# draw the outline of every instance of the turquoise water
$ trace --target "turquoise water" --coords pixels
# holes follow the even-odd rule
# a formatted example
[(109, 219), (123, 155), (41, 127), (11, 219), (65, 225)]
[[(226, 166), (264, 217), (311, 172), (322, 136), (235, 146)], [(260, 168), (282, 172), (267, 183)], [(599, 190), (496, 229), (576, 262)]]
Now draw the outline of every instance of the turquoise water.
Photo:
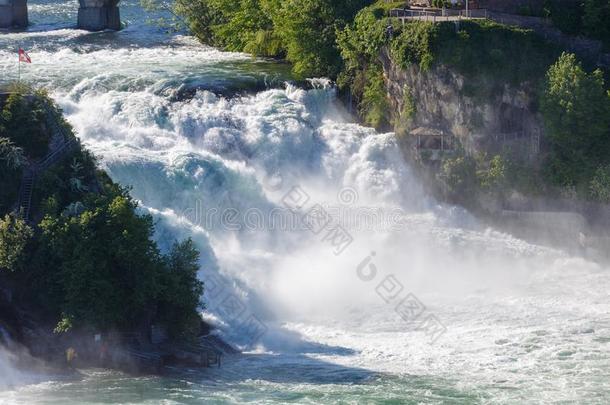
[[(184, 34), (170, 34), (150, 24), (134, 0), (121, 3), (126, 29), (118, 33), (88, 33), (75, 30), (76, 2), (30, 1), (32, 26), (28, 32), (0, 34), (0, 68), (2, 83), (14, 79), (17, 46), (28, 49), (34, 64), (23, 67), (23, 80), (47, 87), (83, 140), (117, 182), (131, 186), (143, 209), (156, 217), (161, 247), (177, 238), (192, 237), (203, 253), (201, 276), (207, 283), (205, 316), (223, 338), (247, 352), (241, 356), (228, 356), (221, 369), (168, 371), (163, 377), (136, 377), (103, 370), (80, 370), (76, 375), (49, 375), (14, 369), (9, 357), (0, 351), (0, 404), (160, 403), (437, 404), (610, 403), (610, 325), (608, 268), (555, 249), (534, 245), (487, 227), (464, 210), (438, 203), (427, 195), (398, 148), (394, 134), (381, 134), (359, 125), (337, 101), (333, 88), (324, 80), (313, 80), (307, 90), (290, 83), (289, 68), (283, 64), (203, 47)], [(302, 227), (278, 226), (277, 210), (285, 207), (285, 196), (297, 186), (308, 194), (307, 209), (318, 203), (351, 233), (353, 242), (338, 256), (324, 236)], [(412, 319), (398, 309), (403, 300), (414, 296), (426, 308), (420, 318)], [(445, 330), (432, 340), (419, 321), (434, 316)], [(241, 303), (242, 313), (232, 313), (223, 305), (229, 297)], [(261, 333), (252, 333), (246, 320), (255, 318), (262, 326)], [(221, 212), (237, 212), (232, 221), (222, 221)], [(375, 272), (370, 281), (362, 272)]]

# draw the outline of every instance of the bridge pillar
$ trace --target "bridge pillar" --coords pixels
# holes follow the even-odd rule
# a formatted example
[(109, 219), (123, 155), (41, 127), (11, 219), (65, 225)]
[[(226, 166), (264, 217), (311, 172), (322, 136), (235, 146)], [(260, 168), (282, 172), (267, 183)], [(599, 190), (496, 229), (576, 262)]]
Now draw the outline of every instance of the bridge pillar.
[(28, 19), (27, 0), (0, 0), (0, 28), (25, 28), (28, 24)]
[(107, 29), (116, 30), (120, 30), (121, 26), (119, 9), (117, 5), (119, 0), (79, 0), (80, 6), (78, 12), (78, 28), (93, 31), (98, 31)]

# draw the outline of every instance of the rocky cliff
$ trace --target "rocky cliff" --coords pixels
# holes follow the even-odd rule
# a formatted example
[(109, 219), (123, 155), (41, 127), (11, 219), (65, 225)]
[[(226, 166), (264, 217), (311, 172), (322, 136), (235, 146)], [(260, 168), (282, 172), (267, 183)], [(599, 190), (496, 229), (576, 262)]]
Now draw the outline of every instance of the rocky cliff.
[[(419, 173), (433, 192), (443, 198), (442, 184), (436, 180), (443, 159), (461, 155), (460, 149), (467, 155), (475, 157), (481, 154), (493, 155), (498, 153), (519, 160), (532, 169), (542, 164), (545, 147), (543, 119), (538, 107), (539, 83), (529, 82), (513, 85), (492, 77), (468, 78), (448, 66), (437, 65), (424, 72), (416, 63), (405, 68), (393, 61), (387, 49), (383, 49), (380, 56), (390, 107), (388, 112), (408, 159), (421, 162)], [(601, 248), (608, 240), (607, 227), (610, 223), (610, 211), (606, 205), (555, 197), (551, 198), (526, 196), (514, 190), (505, 190), (493, 197), (483, 195), (478, 201), (479, 212), (496, 224), (516, 235), (538, 242), (564, 247), (576, 251), (592, 251), (588, 256), (597, 260), (609, 260)], [(429, 142), (430, 138), (443, 138), (441, 142)]]
[[(531, 161), (539, 154), (543, 132), (542, 118), (538, 110), (536, 96), (538, 83), (524, 83), (516, 87), (505, 84), (500, 84), (492, 78), (479, 77), (474, 81), (445, 66), (436, 66), (425, 72), (415, 63), (406, 69), (402, 68), (392, 60), (387, 50), (382, 50), (381, 57), (388, 93), (392, 109), (391, 115), (400, 135), (413, 134), (413, 130), (420, 128), (435, 130), (455, 139), (467, 153), (473, 155), (479, 152), (487, 152), (492, 153), (508, 149), (524, 159)], [(403, 112), (410, 103), (414, 112), (407, 118)]]

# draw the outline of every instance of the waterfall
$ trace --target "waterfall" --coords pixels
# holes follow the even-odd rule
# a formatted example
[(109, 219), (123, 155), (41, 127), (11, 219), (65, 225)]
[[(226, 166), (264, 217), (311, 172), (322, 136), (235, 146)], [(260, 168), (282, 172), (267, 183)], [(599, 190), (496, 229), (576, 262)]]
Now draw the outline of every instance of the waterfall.
[[(488, 226), (462, 208), (441, 203), (427, 194), (415, 170), (405, 160), (396, 135), (363, 127), (338, 103), (331, 83), (315, 79), (307, 89), (292, 85), (285, 65), (201, 46), (192, 38), (167, 33), (145, 24), (138, 0), (125, 1), (121, 11), (131, 23), (123, 32), (91, 34), (68, 28), (77, 4), (52, 0), (31, 0), (32, 19), (54, 28), (46, 32), (37, 24), (30, 31), (0, 35), (0, 81), (14, 76), (16, 44), (30, 51), (34, 63), (22, 67), (23, 80), (47, 87), (81, 140), (115, 181), (132, 189), (143, 213), (152, 214), (157, 222), (156, 239), (165, 250), (177, 239), (192, 238), (201, 252), (200, 277), (206, 282), (204, 315), (226, 340), (256, 354), (212, 372), (209, 386), (204, 377), (178, 391), (164, 379), (145, 381), (144, 395), (169, 394), (145, 399), (154, 404), (170, 397), (178, 401), (258, 402), (287, 401), (287, 391), (301, 402), (375, 402), (382, 392), (388, 401), (450, 402), (523, 402), (523, 397), (535, 402), (607, 402), (608, 343), (610, 336), (608, 268), (561, 251), (530, 243)], [(137, 394), (132, 379), (113, 379), (106, 387), (97, 375), (75, 384), (56, 384), (24, 390), (28, 404), (27, 393), (83, 402), (99, 402), (99, 395), (130, 403)], [(225, 97), (220, 89), (245, 87), (276, 76), (287, 85), (236, 97)], [(12, 355), (0, 347), (0, 385), (9, 386), (20, 380)], [(423, 321), (438, 321), (436, 333), (422, 327)], [(340, 240), (339, 226), (350, 236)]]
[(15, 351), (17, 348), (7, 329), (0, 324), (0, 389), (4, 389), (23, 382), (24, 381), (23, 374), (15, 368), (18, 359)]

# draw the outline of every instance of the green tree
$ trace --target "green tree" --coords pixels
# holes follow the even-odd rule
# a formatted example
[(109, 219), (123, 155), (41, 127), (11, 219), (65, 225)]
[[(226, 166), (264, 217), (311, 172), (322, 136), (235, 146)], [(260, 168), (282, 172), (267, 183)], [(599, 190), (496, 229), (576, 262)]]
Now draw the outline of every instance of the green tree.
[(9, 138), (13, 143), (22, 148), (29, 157), (38, 158), (44, 156), (47, 152), (49, 140), (49, 135), (45, 126), (46, 116), (43, 103), (46, 101), (39, 97), (28, 97), (21, 93), (17, 92), (10, 95), (0, 115), (0, 137), (5, 138)]
[(171, 335), (191, 335), (199, 328), (200, 317), (197, 310), (200, 306), (200, 302), (204, 287), (202, 282), (198, 279), (199, 263), (200, 255), (190, 238), (181, 243), (175, 243), (166, 258), (166, 269), (163, 273), (161, 297), (159, 303), (159, 319), (168, 326)]
[(583, 26), (584, 32), (589, 36), (601, 40), (604, 44), (606, 48), (610, 47), (610, 0), (585, 0), (584, 5)]
[(366, 72), (366, 82), (362, 96), (362, 100), (360, 104), (360, 113), (366, 123), (376, 128), (381, 128), (388, 124), (387, 118), (390, 107), (388, 99), (387, 92), (382, 69), (376, 65), (372, 65)]
[(26, 160), (24, 154), (23, 149), (17, 146), (8, 138), (0, 138), (0, 161), (4, 166), (5, 169), (13, 171), (18, 169), (22, 167)]
[(337, 27), (332, 2), (327, 0), (295, 0), (283, 2), (272, 0), (267, 2), (277, 34), (281, 39), (286, 49), (286, 58), (293, 63), (293, 72), (301, 77), (312, 76), (332, 76), (338, 73), (337, 67), (340, 66), (340, 56), (335, 44), (335, 32)]
[(20, 269), (24, 262), (24, 255), (27, 246), (33, 236), (33, 230), (27, 225), (25, 221), (13, 214), (9, 215), (5, 215), (0, 221), (0, 270), (7, 270), (12, 272)]
[(42, 230), (41, 247), (38, 255), (44, 279), (37, 289), (48, 293), (47, 305), (54, 306), (54, 312), (61, 313), (75, 325), (101, 328), (137, 326), (154, 315), (153, 307), (159, 293), (159, 276), (163, 266), (161, 255), (152, 239), (154, 229), (152, 217), (138, 215), (136, 211), (137, 204), (123, 190), (120, 194), (94, 197), (86, 204), (91, 207), (77, 216), (46, 217), (40, 224)]
[(596, 201), (607, 204), (610, 204), (610, 164), (605, 166), (601, 166), (597, 169), (593, 178), (590, 183), (589, 188), (590, 195), (593, 200)]
[(349, 88), (353, 101), (359, 106), (359, 114), (365, 122), (379, 128), (388, 124), (389, 106), (382, 67), (379, 61), (380, 52), (387, 40), (385, 33), (386, 25), (379, 17), (386, 15), (386, 10), (375, 6), (371, 6), (364, 9), (356, 15), (353, 24), (348, 25), (342, 30), (338, 31), (336, 41), (341, 53), (343, 61), (343, 67), (338, 79), (339, 88)]
[(495, 155), (486, 165), (485, 169), (478, 172), (479, 181), (482, 189), (495, 193), (500, 193), (507, 187), (507, 162), (499, 155)]
[(573, 54), (564, 53), (548, 71), (544, 92), (541, 101), (541, 106), (549, 139), (551, 143), (551, 152), (549, 170), (550, 176), (554, 183), (560, 185), (575, 185), (582, 184), (598, 166), (609, 158), (610, 148), (610, 97), (605, 89), (602, 71), (598, 70), (588, 74)]
[[(176, 0), (174, 10), (177, 15), (183, 16), (191, 32), (201, 41), (213, 46), (219, 46), (232, 51), (244, 51), (259, 56), (286, 57), (293, 65), (293, 72), (299, 77), (326, 76), (335, 77), (340, 71), (342, 61), (336, 43), (336, 32), (345, 26), (363, 6), (370, 4), (372, 0), (240, 0), (236, 1), (216, 0)], [(146, 5), (159, 7), (161, 3), (156, 0), (144, 0)]]
[(437, 176), (444, 186), (446, 197), (455, 202), (465, 204), (470, 204), (476, 196), (477, 190), (477, 185), (476, 164), (475, 160), (468, 156), (459, 156), (455, 158), (445, 159)]
[(583, 21), (583, 5), (581, 1), (567, 0), (545, 0), (545, 8), (547, 9), (553, 23), (557, 28), (569, 35), (577, 35), (581, 33)]

